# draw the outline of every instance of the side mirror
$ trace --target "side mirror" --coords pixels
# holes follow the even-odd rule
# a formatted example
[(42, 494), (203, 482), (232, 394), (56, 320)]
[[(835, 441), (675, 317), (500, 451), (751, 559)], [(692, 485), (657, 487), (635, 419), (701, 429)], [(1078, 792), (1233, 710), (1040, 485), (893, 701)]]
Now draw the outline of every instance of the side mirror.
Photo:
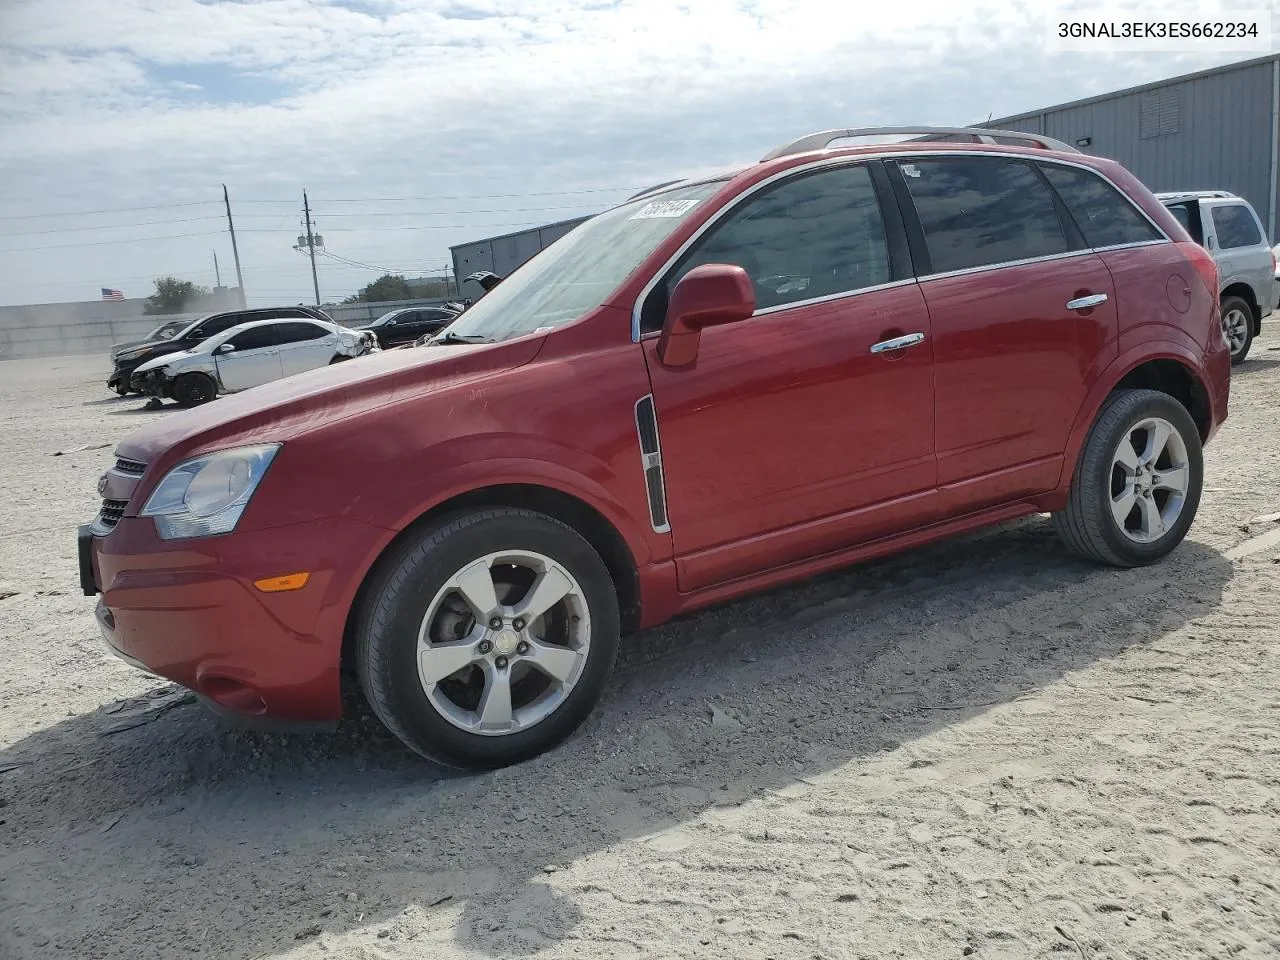
[(671, 294), (662, 332), (657, 347), (657, 356), (664, 365), (674, 367), (688, 366), (696, 360), (702, 329), (737, 322), (751, 317), (757, 308), (753, 285), (746, 271), (739, 266), (712, 262), (694, 268), (677, 283)]
[(217, 348), (217, 352), (222, 353), (228, 353), (232, 352), (236, 349), (234, 345), (228, 342), (222, 344)]

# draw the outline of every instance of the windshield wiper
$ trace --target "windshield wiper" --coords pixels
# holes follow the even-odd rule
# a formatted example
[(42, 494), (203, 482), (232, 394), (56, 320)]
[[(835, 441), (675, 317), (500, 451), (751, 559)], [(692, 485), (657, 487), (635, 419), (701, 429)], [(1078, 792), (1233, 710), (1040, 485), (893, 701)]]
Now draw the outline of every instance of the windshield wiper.
[(447, 330), (428, 341), (429, 344), (453, 344), (457, 343), (466, 344), (470, 344), (489, 343), (494, 342), (491, 338), (480, 335), (463, 335), (450, 330)]

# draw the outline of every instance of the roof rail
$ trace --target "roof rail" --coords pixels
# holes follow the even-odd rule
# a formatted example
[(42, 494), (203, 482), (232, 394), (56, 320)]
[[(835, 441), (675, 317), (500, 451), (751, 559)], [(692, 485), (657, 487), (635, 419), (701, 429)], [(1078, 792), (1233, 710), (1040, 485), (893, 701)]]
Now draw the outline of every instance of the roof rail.
[(967, 142), (996, 143), (998, 138), (1018, 140), (1042, 149), (1074, 153), (1082, 151), (1061, 141), (1036, 134), (995, 129), (963, 127), (894, 126), (827, 130), (802, 137), (777, 148), (762, 158), (760, 163), (791, 155), (827, 149), (833, 141), (849, 138), (884, 138), (884, 142), (904, 142), (896, 138), (907, 137), (909, 141), (948, 141), (960, 136), (967, 138)]
[(642, 190), (634, 194), (623, 202), (629, 202), (666, 187), (683, 182), (683, 178), (665, 181)]
[(1238, 195), (1232, 192), (1223, 190), (1187, 190), (1183, 191), (1156, 192), (1154, 196), (1161, 200), (1187, 198), (1214, 198), (1237, 199)]

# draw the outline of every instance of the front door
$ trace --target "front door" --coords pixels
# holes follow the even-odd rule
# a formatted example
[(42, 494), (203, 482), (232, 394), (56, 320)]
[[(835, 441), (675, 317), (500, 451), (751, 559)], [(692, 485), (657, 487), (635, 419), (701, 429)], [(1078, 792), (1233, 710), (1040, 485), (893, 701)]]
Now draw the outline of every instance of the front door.
[[(794, 177), (756, 193), (707, 232), (646, 301), (642, 334), (659, 327), (667, 292), (685, 272), (705, 262), (743, 265), (756, 287), (757, 313), (744, 322), (704, 331), (696, 364), (689, 369), (667, 369), (656, 356), (656, 336), (644, 338), (658, 424), (669, 519), (681, 590), (691, 590), (824, 553), (922, 521), (928, 516), (935, 481), (932, 341), (924, 298), (915, 282), (892, 273), (880, 201), (866, 165), (858, 164)], [(882, 344), (900, 338), (910, 345), (886, 350)]]
[[(281, 363), (273, 325), (269, 324), (250, 327), (235, 334), (223, 345), (213, 350), (222, 388), (228, 392), (243, 390), (281, 377)], [(227, 352), (223, 349), (228, 343), (233, 349)]]
[(1032, 163), (1018, 158), (968, 155), (900, 161), (898, 166), (928, 252), (916, 259), (934, 333), (936, 408), (935, 428), (940, 500), (949, 513), (963, 513), (1052, 489), (1058, 482), (1069, 433), (1083, 402), (1093, 369), (1107, 344), (1114, 350), (1117, 322), (1115, 291), (1111, 275), (1101, 258), (1090, 250), (1046, 180)]

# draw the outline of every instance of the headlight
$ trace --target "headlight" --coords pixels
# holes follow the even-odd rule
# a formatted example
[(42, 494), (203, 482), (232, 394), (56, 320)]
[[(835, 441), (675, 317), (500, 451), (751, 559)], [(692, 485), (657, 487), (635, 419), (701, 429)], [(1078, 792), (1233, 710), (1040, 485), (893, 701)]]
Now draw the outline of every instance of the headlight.
[(229, 533), (234, 530), (240, 517), (280, 446), (275, 443), (221, 451), (188, 460), (172, 468), (149, 497), (140, 515), (154, 517), (159, 537), (169, 540)]

